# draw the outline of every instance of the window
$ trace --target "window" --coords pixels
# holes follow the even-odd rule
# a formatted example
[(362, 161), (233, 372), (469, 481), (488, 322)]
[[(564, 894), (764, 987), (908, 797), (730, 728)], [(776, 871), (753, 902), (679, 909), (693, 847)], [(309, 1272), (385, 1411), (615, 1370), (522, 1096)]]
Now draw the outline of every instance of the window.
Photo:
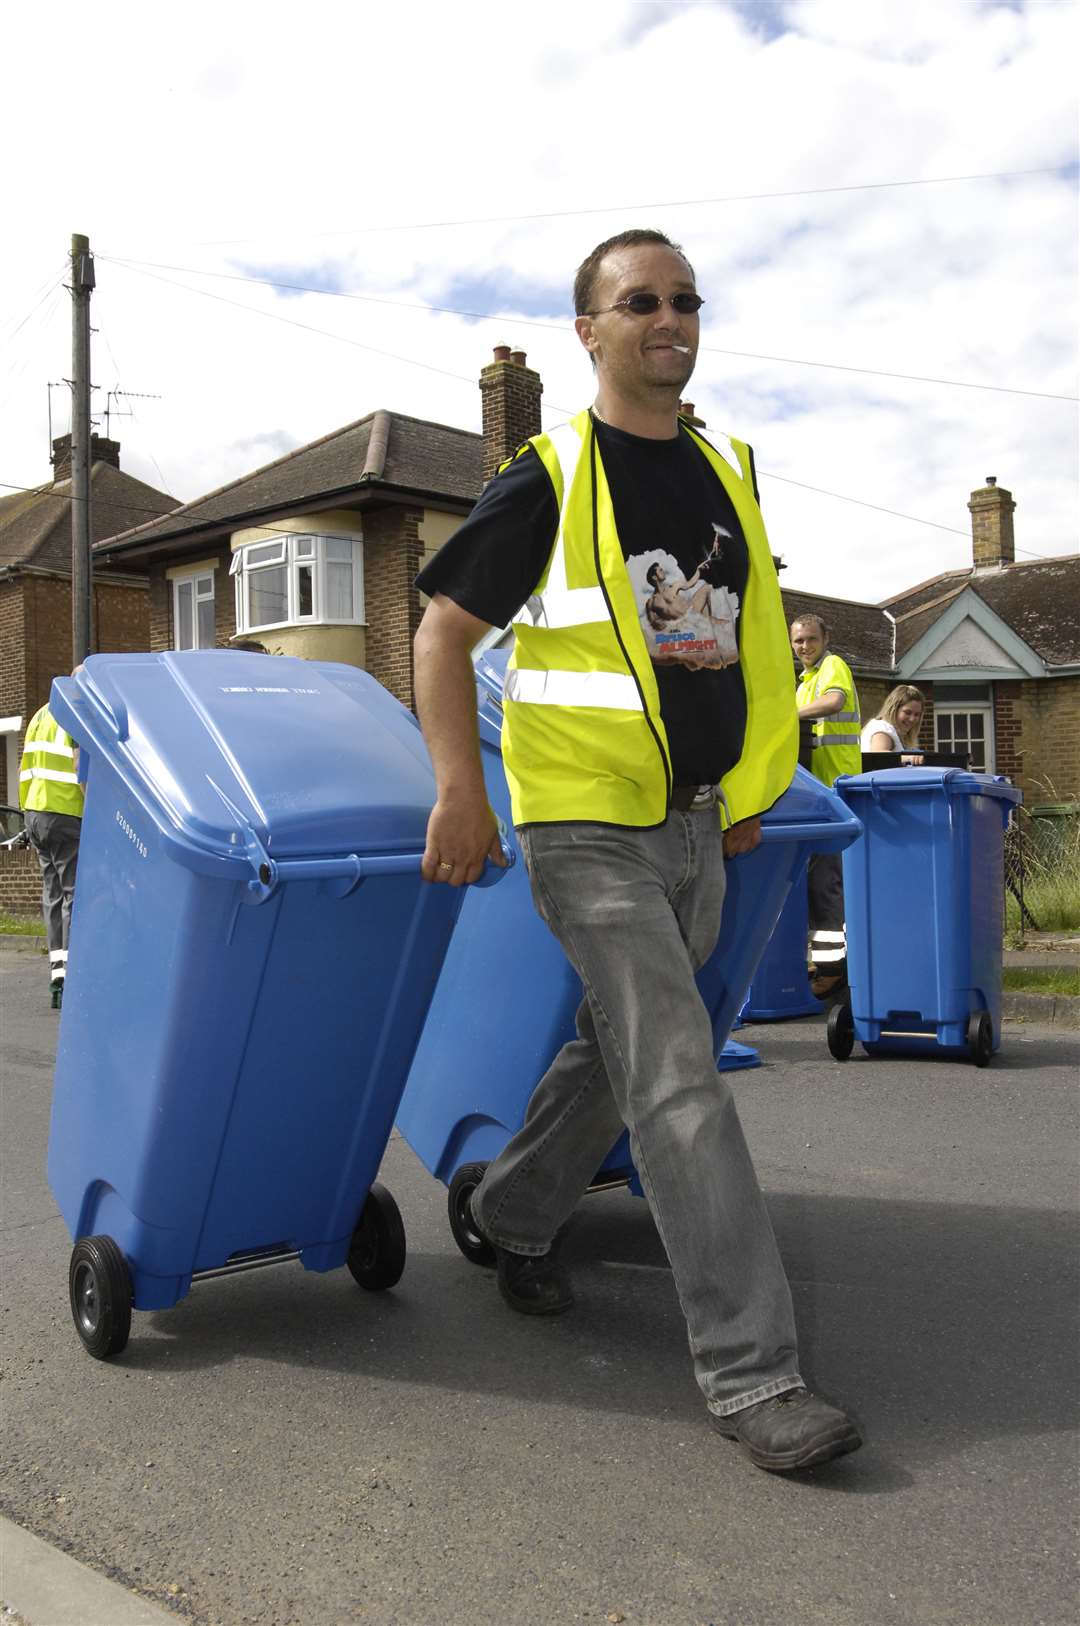
[(971, 769), (980, 772), (994, 772), (993, 706), (992, 688), (989, 683), (936, 683), (934, 693), (934, 725), (936, 750), (968, 755)]
[(238, 632), (253, 632), (275, 626), (311, 623), (363, 623), (362, 547), (359, 540), (343, 536), (298, 534), (273, 541), (242, 546), (234, 554), (231, 569), (236, 584), (236, 617)]
[(214, 573), (209, 570), (173, 577), (173, 647), (177, 650), (214, 648), (215, 642)]
[(969, 765), (972, 771), (993, 772), (992, 712), (989, 706), (969, 709), (956, 709), (942, 710), (936, 704), (934, 714), (936, 747), (939, 751), (969, 754)]

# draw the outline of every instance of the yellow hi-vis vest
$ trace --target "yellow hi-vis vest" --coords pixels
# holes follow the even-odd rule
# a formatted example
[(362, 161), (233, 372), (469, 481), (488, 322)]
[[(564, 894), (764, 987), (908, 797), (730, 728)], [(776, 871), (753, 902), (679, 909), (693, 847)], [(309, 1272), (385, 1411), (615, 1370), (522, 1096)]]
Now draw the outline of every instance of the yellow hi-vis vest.
[(24, 810), (83, 816), (84, 793), (75, 773), (75, 743), (53, 718), (46, 705), (35, 713), (27, 729), (20, 768), (19, 805)]
[(802, 674), (796, 694), (796, 707), (808, 705), (832, 689), (843, 690), (845, 703), (839, 712), (813, 720), (813, 745), (812, 768), (816, 777), (830, 787), (840, 774), (859, 774), (862, 770), (860, 735), (861, 728), (859, 700), (850, 668), (839, 656), (827, 651), (819, 663)]
[[(552, 482), (560, 516), (556, 540), (543, 573), (518, 622), (504, 690), (503, 756), (515, 823), (581, 821), (648, 828), (664, 823), (670, 809), (673, 770), (656, 681), (615, 522), (611, 495), (588, 410), (532, 442)], [(737, 764), (721, 781), (728, 822), (736, 822), (764, 811), (790, 786), (797, 758), (798, 730), (791, 688), (790, 652), (778, 582), (753, 485), (748, 447), (732, 440), (739, 475), (706, 440), (682, 424), (731, 497), (745, 537), (749, 568), (741, 612), (741, 660), (747, 710), (743, 751)]]

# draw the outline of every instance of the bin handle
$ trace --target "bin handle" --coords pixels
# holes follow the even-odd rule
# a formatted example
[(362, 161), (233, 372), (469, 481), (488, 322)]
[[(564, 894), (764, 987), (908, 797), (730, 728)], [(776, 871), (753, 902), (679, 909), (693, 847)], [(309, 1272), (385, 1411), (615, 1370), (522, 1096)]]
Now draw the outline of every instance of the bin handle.
[(806, 823), (763, 823), (761, 829), (762, 843), (789, 841), (799, 841), (824, 837), (832, 837), (845, 834), (851, 827), (846, 821), (834, 820), (826, 820)]
[[(287, 881), (318, 881), (328, 879), (344, 879), (349, 883), (339, 895), (347, 896), (367, 877), (419, 873), (424, 855), (419, 851), (359, 856), (354, 853), (336, 857), (273, 860), (264, 850), (255, 861), (256, 874), (248, 883), (248, 891), (260, 902), (268, 898), (280, 883)], [(492, 885), (505, 873), (505, 869), (486, 860), (482, 874), (473, 885), (478, 886)], [(516, 854), (505, 840), (500, 840), (507, 870), (514, 865)]]
[(94, 673), (94, 686), (82, 688), (81, 692), (107, 723), (113, 726), (117, 743), (123, 743), (128, 739), (130, 731), (129, 726), (128, 707), (117, 686), (109, 674), (105, 672), (100, 674)]

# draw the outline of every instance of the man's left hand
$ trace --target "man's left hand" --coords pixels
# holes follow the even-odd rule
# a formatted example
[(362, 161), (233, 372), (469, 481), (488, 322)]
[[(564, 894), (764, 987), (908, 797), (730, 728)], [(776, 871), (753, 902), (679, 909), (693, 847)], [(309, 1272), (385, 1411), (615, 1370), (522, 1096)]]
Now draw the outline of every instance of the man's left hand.
[(723, 834), (723, 849), (725, 857), (732, 857), (752, 850), (760, 844), (762, 838), (760, 818), (756, 816), (734, 823)]

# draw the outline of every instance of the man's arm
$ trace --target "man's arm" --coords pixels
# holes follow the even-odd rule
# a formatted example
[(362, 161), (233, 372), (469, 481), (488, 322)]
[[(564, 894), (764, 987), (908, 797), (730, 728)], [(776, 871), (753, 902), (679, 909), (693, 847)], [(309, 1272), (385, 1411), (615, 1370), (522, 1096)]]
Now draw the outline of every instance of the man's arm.
[(843, 710), (846, 702), (845, 690), (830, 688), (819, 698), (798, 708), (800, 718), (812, 720), (828, 716)]
[(501, 866), (504, 862), (495, 818), (490, 807), (482, 770), (477, 722), (475, 679), (470, 654), (477, 641), (490, 629), (487, 623), (465, 611), (446, 595), (437, 592), (426, 609), (414, 642), (414, 672), (417, 712), (435, 770), (437, 799), (429, 821), (422, 873), (426, 880), (459, 886), (477, 880), (488, 857)]

